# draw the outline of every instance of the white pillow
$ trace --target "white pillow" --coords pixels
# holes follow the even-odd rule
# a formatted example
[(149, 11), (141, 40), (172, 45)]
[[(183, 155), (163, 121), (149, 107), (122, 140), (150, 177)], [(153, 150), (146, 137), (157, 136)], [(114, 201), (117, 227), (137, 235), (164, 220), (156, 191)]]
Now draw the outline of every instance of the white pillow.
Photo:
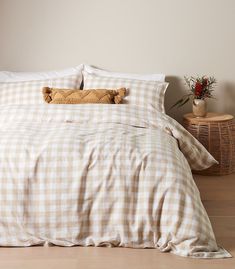
[(84, 82), (83, 89), (110, 89), (121, 88), (123, 87), (128, 89), (128, 95), (124, 99), (124, 103), (137, 105), (146, 108), (151, 107), (161, 112), (165, 113), (164, 104), (164, 99), (166, 88), (167, 90), (168, 83), (159, 81), (147, 81), (135, 79), (131, 79), (115, 77), (108, 77), (91, 74), (83, 72), (83, 84)]
[(165, 75), (163, 74), (148, 74), (144, 75), (127, 73), (118, 73), (100, 69), (89, 65), (84, 64), (84, 69), (83, 69), (86, 73), (100, 76), (111, 77), (121, 78), (132, 79), (150, 81), (157, 81), (164, 82), (165, 80)]
[(12, 82), (27, 81), (31, 81), (52, 79), (59, 78), (72, 75), (81, 74), (83, 68), (83, 64), (79, 65), (79, 66), (62, 70), (49, 71), (39, 72), (18, 72), (4, 71), (0, 71), (0, 82)]

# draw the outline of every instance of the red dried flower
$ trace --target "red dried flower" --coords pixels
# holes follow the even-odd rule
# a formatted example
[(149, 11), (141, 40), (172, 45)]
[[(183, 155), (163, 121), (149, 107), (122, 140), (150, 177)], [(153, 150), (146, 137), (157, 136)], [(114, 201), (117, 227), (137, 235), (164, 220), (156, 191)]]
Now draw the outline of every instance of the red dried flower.
[(198, 77), (184, 77), (185, 79), (186, 84), (189, 88), (189, 93), (185, 95), (175, 103), (172, 107), (172, 108), (176, 106), (179, 107), (180, 107), (187, 103), (191, 98), (195, 99), (199, 99), (212, 98), (213, 96), (213, 88), (216, 83), (216, 79), (213, 77), (202, 76), (202, 77), (196, 76)]
[(196, 82), (195, 87), (195, 94), (196, 96), (200, 96), (203, 89), (203, 85), (199, 82)]

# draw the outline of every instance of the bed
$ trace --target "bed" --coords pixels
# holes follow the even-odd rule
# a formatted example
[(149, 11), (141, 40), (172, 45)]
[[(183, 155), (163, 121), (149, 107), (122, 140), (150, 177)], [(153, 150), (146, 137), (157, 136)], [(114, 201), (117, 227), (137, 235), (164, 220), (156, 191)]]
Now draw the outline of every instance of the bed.
[(198, 170), (207, 168), (216, 162), (200, 143), (191, 136), (181, 125), (161, 111), (150, 106), (148, 108), (133, 104), (87, 104), (81, 105), (31, 104), (17, 103), (0, 105), (0, 246), (27, 246), (49, 244), (64, 246), (108, 246), (138, 248), (155, 248), (163, 252), (170, 252), (182, 256), (196, 258), (222, 258), (231, 256), (227, 251), (217, 245), (209, 219), (200, 199), (200, 195), (192, 176), (191, 169)]

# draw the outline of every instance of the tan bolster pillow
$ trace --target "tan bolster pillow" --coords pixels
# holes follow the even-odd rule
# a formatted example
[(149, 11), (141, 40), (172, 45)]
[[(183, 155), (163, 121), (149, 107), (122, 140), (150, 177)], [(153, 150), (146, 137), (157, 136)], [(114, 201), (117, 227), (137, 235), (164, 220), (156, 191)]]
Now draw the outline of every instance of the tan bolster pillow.
[(54, 104), (79, 104), (92, 103), (113, 104), (117, 104), (121, 103), (126, 94), (126, 89), (122, 88), (114, 90), (102, 89), (87, 89), (83, 90), (75, 89), (77, 90), (63, 89), (52, 88), (48, 87), (44, 87), (43, 90), (43, 95), (44, 99), (47, 103)]

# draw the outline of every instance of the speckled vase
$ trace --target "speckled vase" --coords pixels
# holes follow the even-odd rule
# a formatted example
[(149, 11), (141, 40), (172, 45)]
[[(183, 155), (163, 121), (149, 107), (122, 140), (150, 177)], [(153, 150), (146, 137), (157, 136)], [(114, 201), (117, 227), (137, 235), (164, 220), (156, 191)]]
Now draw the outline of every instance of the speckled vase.
[(195, 116), (196, 117), (205, 117), (207, 113), (207, 108), (206, 101), (202, 99), (194, 99), (193, 102), (193, 113)]

